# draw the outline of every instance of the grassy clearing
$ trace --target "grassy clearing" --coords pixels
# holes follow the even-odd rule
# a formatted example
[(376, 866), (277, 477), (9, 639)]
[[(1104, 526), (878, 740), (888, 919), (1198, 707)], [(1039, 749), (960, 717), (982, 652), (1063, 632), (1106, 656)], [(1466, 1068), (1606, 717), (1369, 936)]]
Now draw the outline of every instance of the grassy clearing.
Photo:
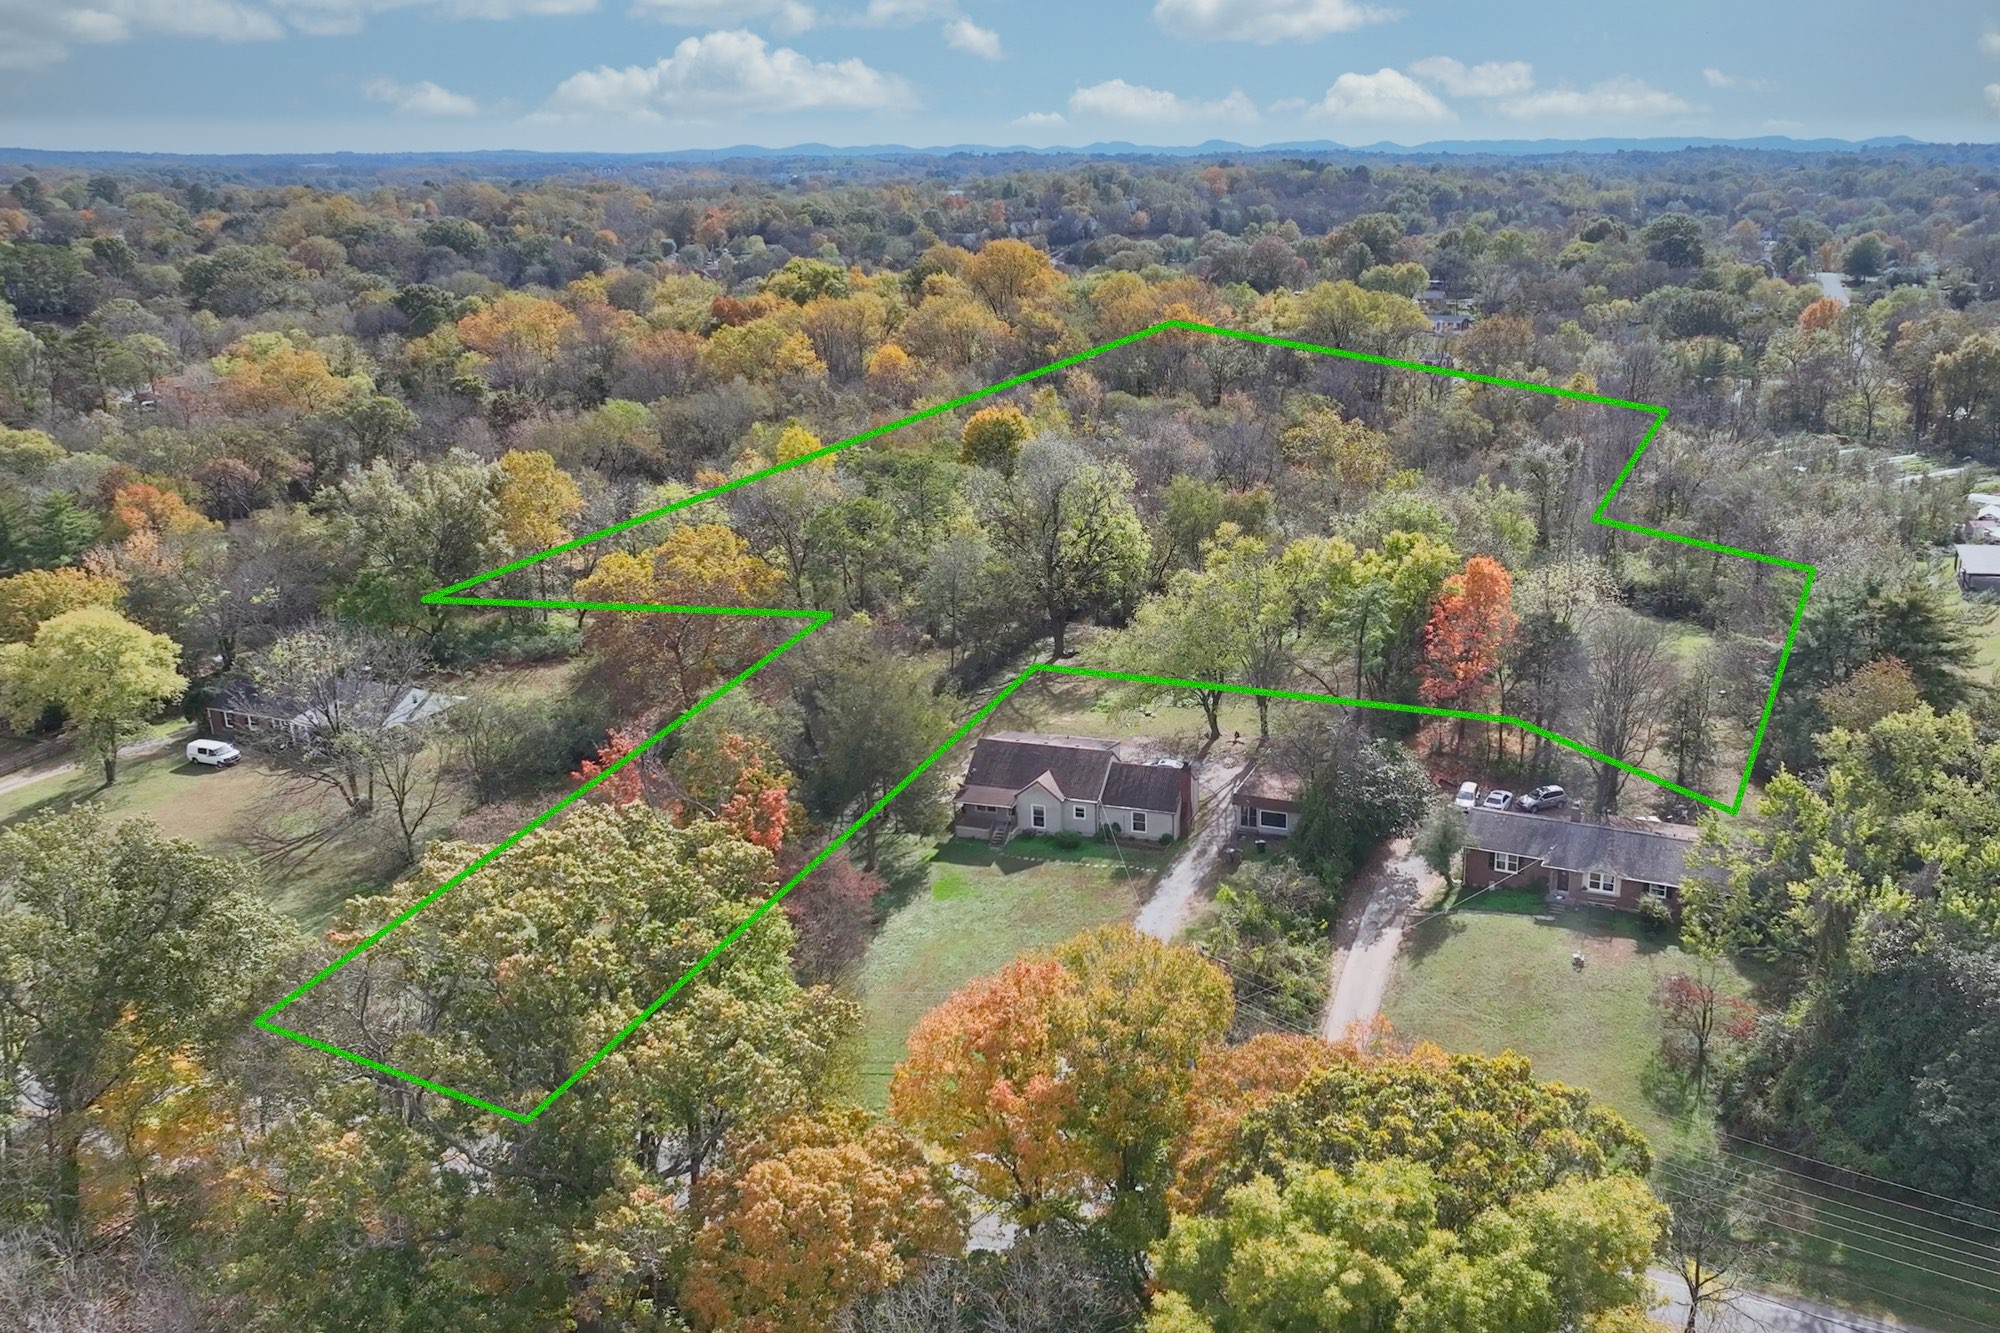
[[(1509, 1050), (1530, 1058), (1539, 1076), (1583, 1087), (1641, 1127), (1662, 1155), (1694, 1134), (1656, 1099), (1658, 1025), (1650, 1001), (1660, 979), (1687, 967), (1690, 959), (1664, 937), (1644, 935), (1636, 919), (1597, 908), (1566, 914), (1557, 925), (1533, 919), (1544, 910), (1538, 893), (1498, 890), (1470, 900), (1474, 907), (1414, 928), (1384, 1009), (1400, 1035), (1432, 1039), (1448, 1049), (1494, 1053)], [(1940, 1219), (1871, 1192), (1864, 1195), (1774, 1169), (1785, 1162), (1766, 1154), (1764, 1164), (1774, 1168), (1758, 1187), (1771, 1199), (1773, 1252), (1760, 1271), (1759, 1284), (1862, 1310), (1888, 1313), (1940, 1333), (1966, 1333), (2000, 1326), (2000, 1304), (1957, 1278), (1999, 1286), (1990, 1276), (2000, 1255), (2000, 1232), (1988, 1233)], [(1739, 970), (1730, 984), (1744, 994), (1754, 989), (1756, 978)], [(1983, 1273), (1955, 1261), (1976, 1249), (1985, 1265)], [(1924, 1231), (1927, 1226), (1965, 1236), (1962, 1246)], [(1581, 971), (1570, 960), (1580, 950), (1586, 959)]]
[[(1136, 739), (1184, 743), (1191, 753), (1206, 741), (1207, 727), (1203, 713), (1190, 696), (1172, 695), (1142, 708), (1131, 706), (1119, 687), (1089, 678), (1039, 675), (1028, 680), (997, 708), (988, 723), (988, 729), (1034, 731), (1117, 740)], [(1255, 700), (1233, 695), (1225, 700), (1218, 715), (1224, 740), (1237, 731), (1250, 738), (1258, 734)]]
[(187, 838), (215, 853), (257, 859), (274, 906), (309, 928), (320, 926), (347, 896), (380, 889), (395, 870), (386, 844), (387, 815), (366, 822), (349, 819), (334, 797), (288, 792), (282, 776), (251, 757), (226, 770), (187, 763), (177, 742), (158, 754), (121, 761), (118, 780), (107, 788), (93, 762), (0, 792), (0, 825), (87, 803), (114, 819), (148, 818), (169, 834)]
[[(1659, 1142), (1673, 1137), (1673, 1125), (1643, 1086), (1659, 1036), (1650, 1000), (1661, 978), (1688, 968), (1690, 959), (1662, 936), (1641, 935), (1637, 920), (1597, 908), (1570, 913), (1554, 926), (1533, 919), (1543, 909), (1539, 894), (1495, 891), (1471, 900), (1476, 909), (1426, 921), (1412, 931), (1384, 1009), (1398, 1033), (1434, 1040), (1449, 1049), (1496, 1054), (1509, 1049), (1531, 1059), (1539, 1076), (1587, 1088)], [(1584, 968), (1574, 968), (1571, 955), (1583, 952)]]
[(908, 1033), (922, 1015), (971, 979), (994, 972), (1020, 954), (1047, 947), (1101, 923), (1132, 920), (1151, 887), (1153, 871), (1130, 875), (1097, 859), (1033, 862), (1010, 857), (996, 859), (982, 843), (950, 842), (931, 863), (928, 887), (895, 911), (874, 939), (855, 987), (864, 1010), (853, 1081), (853, 1094), (867, 1106), (883, 1106), (893, 1065), (903, 1057)]

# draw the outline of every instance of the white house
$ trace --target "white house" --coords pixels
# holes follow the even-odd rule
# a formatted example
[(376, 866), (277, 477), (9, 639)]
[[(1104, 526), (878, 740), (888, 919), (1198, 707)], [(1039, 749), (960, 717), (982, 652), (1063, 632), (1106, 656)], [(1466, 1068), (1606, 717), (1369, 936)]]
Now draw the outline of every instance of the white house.
[(1119, 759), (1111, 741), (1001, 731), (978, 740), (963, 784), (955, 799), (954, 832), (959, 836), (984, 838), (998, 845), (1017, 833), (1075, 832), (1088, 838), (1107, 826), (1115, 835), (1152, 841), (1183, 836), (1193, 823), (1195, 804), (1191, 766), (1175, 761), (1134, 764)]

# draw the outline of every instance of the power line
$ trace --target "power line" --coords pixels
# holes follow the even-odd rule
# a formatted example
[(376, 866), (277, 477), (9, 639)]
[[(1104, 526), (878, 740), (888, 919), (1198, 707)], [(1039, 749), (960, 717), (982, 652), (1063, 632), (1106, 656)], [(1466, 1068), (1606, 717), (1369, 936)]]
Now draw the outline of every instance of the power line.
[[(1817, 1201), (1826, 1208), (1846, 1210), (1880, 1218), (1904, 1231), (1920, 1231), (1969, 1247), (1993, 1252), (1994, 1259), (2000, 1263), (2000, 1246), (1953, 1232), (1942, 1230), (1843, 1200), (1823, 1197)], [(1827, 1185), (1813, 1177), (1776, 1164), (1758, 1162), (1758, 1167), (1797, 1178), (1815, 1185)], [(1878, 1196), (1863, 1195), (1899, 1207), (1893, 1200), (1881, 1200)], [(1932, 1216), (1944, 1216), (1922, 1209), (1914, 1209)], [(1692, 1169), (1681, 1163), (1683, 1171)], [(1787, 1184), (1786, 1188), (1798, 1188)]]
[[(1966, 1317), (1961, 1314), (1938, 1307), (1913, 1296), (1887, 1292), (1860, 1278), (1846, 1273), (1842, 1274), (1856, 1285), (1896, 1304), (1910, 1304), (1944, 1316), (1956, 1322)], [(1857, 1246), (1852, 1248), (1879, 1260), (1899, 1264), (1903, 1268), (1918, 1271), (1917, 1266), (1890, 1259)], [(1811, 1233), (1773, 1222), (1772, 1226), (1809, 1240), (1816, 1238)], [(1677, 1198), (1690, 1203), (1697, 1201), (1694, 1196), (1669, 1190), (1663, 1191), (1670, 1198)]]
[[(1898, 1200), (1820, 1177), (1777, 1162), (1758, 1162), (1759, 1166), (1808, 1182), (1814, 1186), (1846, 1192), (1912, 1213), (1919, 1213), (1981, 1231), (2000, 1232), (2000, 1228), (1952, 1216), (1924, 1206), (1908, 1204)], [(1911, 1228), (1949, 1236), (1963, 1243), (1994, 1251), (2000, 1259), (2000, 1243), (1944, 1232), (1907, 1220), (1898, 1224)], [(1886, 1217), (1891, 1216), (1847, 1201), (1828, 1199), (1830, 1205)], [(1745, 1154), (1737, 1153), (1743, 1160), (1756, 1160)]]
[[(1789, 1211), (1799, 1221), (1813, 1224), (1817, 1227), (1863, 1237), (1872, 1242), (1917, 1254), (1926, 1258), (1988, 1272), (1986, 1268), (1971, 1261), (1955, 1258), (1929, 1247), (1908, 1244), (1872, 1230), (1857, 1230), (1828, 1220), (1809, 1217), (1796, 1201), (1772, 1193), (1754, 1181), (1746, 1180), (1739, 1183), (1741, 1188), (1753, 1193), (1758, 1202)], [(1849, 1247), (1910, 1268), (1958, 1281), (1999, 1296), (2000, 1288), (1980, 1283), (1962, 1275), (1938, 1273), (1907, 1260), (1867, 1249), (1852, 1242), (1841, 1242)], [(1682, 1182), (1684, 1188), (1689, 1184), (1725, 1189), (1730, 1186), (1716, 1178), (1663, 1162), (1657, 1164)]]
[[(1732, 1133), (1718, 1128), (1717, 1132), (1731, 1139), (1800, 1160), (1814, 1163), (1832, 1171), (1878, 1182), (1892, 1188), (1905, 1190), (1947, 1203), (2000, 1217), (2000, 1210), (1968, 1202), (1917, 1187), (1907, 1185), (1855, 1168), (1844, 1167), (1807, 1155)], [(1970, 1223), (1988, 1229), (2000, 1231), (2000, 1227), (1988, 1227), (1984, 1224)]]

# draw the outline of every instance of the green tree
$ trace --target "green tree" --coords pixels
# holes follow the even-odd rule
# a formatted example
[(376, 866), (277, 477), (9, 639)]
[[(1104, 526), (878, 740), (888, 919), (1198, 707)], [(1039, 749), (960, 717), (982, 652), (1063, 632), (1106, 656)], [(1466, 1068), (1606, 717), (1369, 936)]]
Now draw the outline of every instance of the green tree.
[(1052, 637), (1052, 662), (1065, 656), (1067, 627), (1079, 613), (1116, 608), (1136, 595), (1146, 567), (1147, 539), (1130, 498), (1131, 476), (1120, 464), (1093, 462), (1074, 444), (1042, 436), (1022, 446), (1012, 480), (985, 486), (981, 502), (987, 529), (1025, 603), (1038, 610)]
[(1524, 1333), (1567, 1333), (1606, 1311), (1644, 1310), (1650, 1296), (1645, 1269), (1665, 1215), (1642, 1181), (1626, 1177), (1571, 1181), (1491, 1207), (1457, 1229), (1442, 1225), (1439, 1189), (1428, 1167), (1394, 1159), (1294, 1173), (1281, 1184), (1263, 1174), (1227, 1193), (1219, 1216), (1180, 1218), (1156, 1253), (1159, 1293), (1144, 1328), (1148, 1333), (1287, 1333), (1299, 1329), (1362, 1330), (1385, 1328), (1431, 1333), (1476, 1329)]
[[(815, 650), (802, 658), (807, 673), (801, 684), (807, 751), (797, 769), (808, 775), (802, 793), (809, 808), (826, 819), (850, 817), (872, 810), (942, 746), (955, 727), (949, 702), (934, 692), (931, 669), (920, 660), (892, 652), (876, 642), (866, 617), (856, 617), (809, 643)], [(906, 832), (936, 833), (949, 814), (935, 763), (907, 784), (862, 831), (863, 869), (873, 872), (879, 863), (881, 827), (885, 821)]]
[(1640, 238), (1648, 257), (1678, 269), (1699, 268), (1705, 260), (1703, 230), (1699, 220), (1685, 213), (1674, 212), (1663, 215), (1652, 222), (1642, 231)]
[(113, 827), (88, 806), (0, 831), (0, 1106), (6, 1142), (29, 1156), (31, 1178), (58, 1226), (76, 1228), (85, 1187), (83, 1149), (93, 1110), (127, 1086), (143, 1066), (184, 1051), (212, 1056), (238, 1037), (287, 942), (287, 927), (265, 907), (264, 893), (239, 861), (217, 859), (136, 819)]
[(186, 690), (187, 682), (176, 669), (181, 651), (169, 637), (149, 632), (104, 606), (87, 606), (55, 616), (39, 625), (31, 642), (0, 646), (0, 708), (16, 728), (30, 727), (50, 708), (60, 709), (66, 725), (102, 765), (106, 786), (115, 781), (120, 747), (141, 722)]
[(1425, 823), (1417, 839), (1416, 849), (1429, 868), (1444, 879), (1447, 891), (1452, 888), (1460, 854), (1467, 845), (1467, 822), (1464, 812), (1454, 805), (1439, 807)]
[(457, 450), (440, 461), (414, 463), (402, 477), (383, 459), (351, 475), (334, 490), (329, 508), (353, 567), (341, 600), (359, 618), (386, 625), (421, 623), (427, 613), (432, 635), (442, 629), (449, 608), (422, 606), (423, 593), (463, 580), (497, 563), (504, 550), (498, 497), (506, 478), (500, 469)]

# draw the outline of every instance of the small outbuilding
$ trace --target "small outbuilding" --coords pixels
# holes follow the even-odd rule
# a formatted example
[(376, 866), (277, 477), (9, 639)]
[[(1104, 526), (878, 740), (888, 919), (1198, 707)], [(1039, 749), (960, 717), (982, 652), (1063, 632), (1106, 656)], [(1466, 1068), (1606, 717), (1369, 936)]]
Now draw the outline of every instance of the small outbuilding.
[(1300, 798), (1303, 782), (1299, 775), (1286, 769), (1260, 764), (1239, 785), (1234, 799), (1237, 832), (1244, 836), (1287, 837), (1296, 829), (1302, 809)]
[(1955, 570), (1957, 581), (1962, 593), (2000, 593), (2000, 545), (1980, 544), (1955, 546)]

